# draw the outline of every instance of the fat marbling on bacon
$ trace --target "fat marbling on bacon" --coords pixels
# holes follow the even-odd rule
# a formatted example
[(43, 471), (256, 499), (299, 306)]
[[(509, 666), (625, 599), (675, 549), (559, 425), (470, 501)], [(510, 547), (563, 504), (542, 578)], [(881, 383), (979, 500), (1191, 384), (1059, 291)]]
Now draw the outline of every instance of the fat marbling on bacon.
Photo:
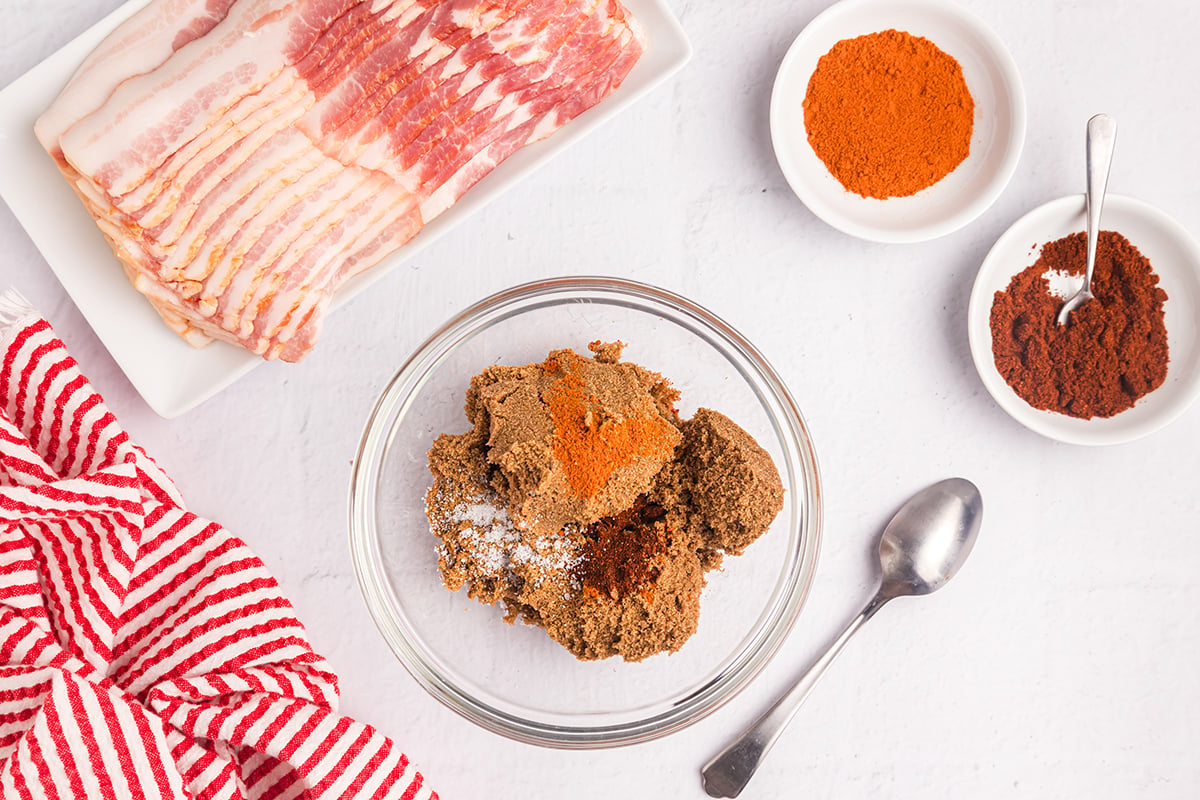
[(171, 327), (196, 347), (217, 339), (235, 343), (266, 358), (296, 361), (312, 349), (328, 299), (341, 283), (392, 253), (515, 150), (548, 135), (616, 89), (646, 47), (635, 19), (615, 0), (154, 0), (117, 29), (91, 54), (37, 124), (36, 132), (102, 230), (135, 285)]

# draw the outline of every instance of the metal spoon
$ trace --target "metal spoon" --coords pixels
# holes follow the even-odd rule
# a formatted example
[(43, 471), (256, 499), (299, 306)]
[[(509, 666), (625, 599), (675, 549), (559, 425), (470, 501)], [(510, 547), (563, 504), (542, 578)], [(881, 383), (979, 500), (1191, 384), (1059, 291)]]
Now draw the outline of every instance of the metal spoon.
[(969, 480), (952, 478), (934, 484), (917, 493), (901, 508), (885, 528), (878, 548), (882, 574), (881, 585), (874, 597), (821, 657), (810, 668), (772, 707), (729, 746), (705, 765), (701, 774), (705, 791), (712, 797), (737, 797), (753, 775), (764, 757), (823, 674), (853, 634), (885, 604), (896, 597), (929, 594), (944, 585), (959, 569), (969, 554), (977, 538), (982, 514), (982, 500), (978, 490)]
[(1059, 326), (1067, 326), (1069, 314), (1095, 297), (1090, 289), (1094, 268), (1102, 207), (1115, 144), (1117, 126), (1115, 120), (1107, 114), (1098, 114), (1089, 119), (1087, 126), (1086, 153), (1086, 265), (1082, 287), (1066, 300), (1056, 320)]

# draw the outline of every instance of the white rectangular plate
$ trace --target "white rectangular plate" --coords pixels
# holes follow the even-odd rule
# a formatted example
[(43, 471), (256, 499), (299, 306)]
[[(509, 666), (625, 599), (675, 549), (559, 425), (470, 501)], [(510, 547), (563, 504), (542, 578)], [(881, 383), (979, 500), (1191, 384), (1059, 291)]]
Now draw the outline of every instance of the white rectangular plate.
[[(148, 0), (131, 0), (0, 92), (0, 192), (92, 328), (150, 407), (164, 418), (176, 417), (220, 391), (262, 361), (258, 357), (220, 341), (202, 349), (193, 349), (167, 328), (146, 300), (128, 284), (123, 271), (91, 218), (32, 133), (35, 120), (47, 108), (82, 61), (110, 31), (144, 5)], [(344, 285), (332, 301), (335, 309), (381, 279), (421, 248), (445, 233), (569, 145), (641, 97), (684, 65), (692, 53), (688, 39), (664, 0), (625, 0), (625, 5), (642, 24), (650, 44), (619, 90), (542, 141), (528, 146), (513, 154), (403, 247), (373, 269)], [(327, 324), (338, 325), (338, 315), (331, 314)]]

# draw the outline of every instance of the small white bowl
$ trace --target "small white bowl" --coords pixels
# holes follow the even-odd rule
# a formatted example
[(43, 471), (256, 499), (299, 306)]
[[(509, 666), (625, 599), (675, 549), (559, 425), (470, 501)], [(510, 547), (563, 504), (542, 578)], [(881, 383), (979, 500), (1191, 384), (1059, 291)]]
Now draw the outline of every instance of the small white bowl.
[[(774, 84), (770, 112), (771, 135), (778, 162), (791, 188), (814, 214), (832, 226), (854, 236), (873, 241), (899, 243), (924, 241), (951, 233), (975, 219), (994, 202), (1009, 181), (1017, 165), (1025, 136), (1026, 116), (1024, 92), (1017, 66), (1001, 40), (981, 19), (950, 0), (843, 0), (816, 17), (796, 38), (781, 63)], [(941, 181), (915, 195), (885, 199), (866, 198), (845, 189), (810, 147), (804, 120), (803, 100), (818, 60), (839, 41), (893, 28), (928, 39), (959, 62), (976, 108), (969, 156)]]
[(1031, 211), (1009, 228), (997, 241), (985, 259), (976, 278), (968, 307), (968, 336), (973, 359), (985, 387), (1000, 406), (1016, 420), (1041, 435), (1067, 443), (1083, 445), (1109, 445), (1131, 441), (1156, 431), (1182, 415), (1200, 393), (1200, 246), (1186, 230), (1166, 214), (1142, 201), (1119, 195), (1106, 196), (1100, 228), (1120, 232), (1147, 257), (1168, 297), (1163, 309), (1170, 358), (1167, 376), (1162, 386), (1139, 399), (1132, 408), (1108, 418), (1082, 419), (1033, 408), (1016, 394), (995, 367), (989, 318), (996, 292), (1005, 290), (1014, 275), (1035, 263), (1044, 244), (1086, 229), (1084, 195), (1056, 199)]

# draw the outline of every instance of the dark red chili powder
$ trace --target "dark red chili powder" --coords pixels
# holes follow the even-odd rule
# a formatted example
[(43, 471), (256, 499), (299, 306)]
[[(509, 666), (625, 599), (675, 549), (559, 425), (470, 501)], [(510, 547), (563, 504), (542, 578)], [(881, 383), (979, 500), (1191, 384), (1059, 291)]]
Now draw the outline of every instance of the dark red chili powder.
[(1045, 274), (1050, 270), (1082, 276), (1086, 257), (1086, 236), (1082, 232), (1045, 244), (1037, 261), (1013, 278), (1006, 290), (996, 293), (990, 317), (994, 359), (997, 369), (1014, 391), (1033, 407), (1081, 418), (1109, 417), (1127, 409), (1165, 381), (1168, 364), (1168, 347), (1163, 308), (1166, 297), (1148, 260), (1121, 234), (1111, 231), (1100, 232), (1092, 288), (1095, 298), (1072, 313), (1068, 325), (1062, 328), (1055, 322), (1064, 299), (1050, 293)]
[(633, 506), (614, 516), (600, 519), (585, 530), (586, 541), (582, 558), (576, 572), (584, 587), (616, 598), (630, 593), (656, 577), (658, 562), (668, 547), (668, 531), (663, 507), (650, 501), (643, 495), (636, 500)]

